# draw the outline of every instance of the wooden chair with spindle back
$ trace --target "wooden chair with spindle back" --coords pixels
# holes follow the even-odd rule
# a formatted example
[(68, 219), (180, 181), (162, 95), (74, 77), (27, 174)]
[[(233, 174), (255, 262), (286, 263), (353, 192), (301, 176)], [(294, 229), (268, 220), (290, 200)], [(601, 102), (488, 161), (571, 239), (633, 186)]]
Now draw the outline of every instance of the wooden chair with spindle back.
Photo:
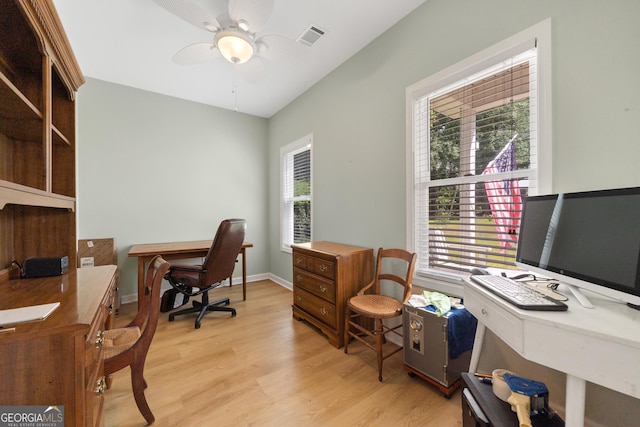
[[(378, 378), (382, 382), (382, 368), (383, 360), (401, 350), (403, 347), (398, 347), (387, 353), (383, 354), (383, 345), (386, 341), (385, 334), (392, 332), (402, 337), (398, 329), (402, 327), (402, 323), (395, 326), (384, 325), (383, 320), (394, 318), (402, 315), (403, 304), (410, 298), (412, 289), (412, 281), (417, 255), (402, 249), (387, 249), (379, 248), (377, 256), (376, 272), (372, 281), (361, 289), (356, 295), (348, 300), (345, 311), (344, 346), (344, 353), (348, 352), (349, 341), (353, 338), (359, 341), (369, 348), (377, 352)], [(382, 294), (381, 282), (386, 282), (401, 287), (402, 299)], [(367, 329), (367, 325), (372, 323), (362, 319), (373, 319), (373, 330)], [(402, 268), (406, 269), (402, 277), (395, 272)], [(385, 260), (389, 260), (389, 266), (386, 265)], [(386, 293), (391, 293), (390, 288)]]

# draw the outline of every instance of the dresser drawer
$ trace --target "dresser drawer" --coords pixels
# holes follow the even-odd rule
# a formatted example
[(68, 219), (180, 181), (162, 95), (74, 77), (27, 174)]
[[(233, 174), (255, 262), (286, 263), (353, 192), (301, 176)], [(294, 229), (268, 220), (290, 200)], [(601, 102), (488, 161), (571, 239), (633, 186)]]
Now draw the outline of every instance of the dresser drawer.
[(88, 420), (86, 425), (95, 426), (100, 426), (104, 425), (102, 418), (104, 403), (104, 394), (107, 386), (104, 374), (103, 366), (101, 363), (98, 370), (95, 371), (92, 376), (87, 379), (88, 384), (85, 389), (85, 420)]
[(299, 287), (335, 305), (336, 297), (336, 293), (335, 282), (313, 275), (299, 268), (294, 268), (294, 285)]
[(91, 324), (90, 329), (85, 341), (85, 378), (87, 382), (86, 386), (91, 387), (90, 383), (91, 379), (99, 369), (101, 365), (102, 351), (102, 345), (104, 337), (106, 314), (106, 308), (102, 305), (97, 312)]
[(335, 274), (336, 270), (335, 266), (335, 262), (310, 256), (294, 253), (293, 258), (293, 266), (302, 269), (309, 271), (332, 280), (335, 279)]
[(293, 256), (293, 264), (294, 268), (306, 269), (308, 268), (307, 266), (308, 260), (310, 257), (296, 253), (294, 253)]
[(308, 270), (321, 276), (331, 279), (335, 279), (335, 263), (333, 262), (322, 259), (310, 257), (307, 261), (307, 270)]
[(304, 290), (297, 286), (294, 286), (294, 305), (298, 307), (316, 318), (331, 327), (336, 329), (336, 320), (335, 305), (328, 302)]
[(500, 304), (494, 302), (490, 299), (498, 297), (488, 297), (472, 287), (466, 286), (464, 290), (464, 304), (468, 311), (472, 313), (478, 320), (519, 353), (523, 353), (524, 347), (524, 326), (522, 320), (500, 307)]
[(85, 361), (84, 365), (85, 373), (85, 420), (87, 420), (87, 425), (96, 426), (103, 425), (102, 418), (102, 414), (104, 403), (104, 394), (107, 385), (104, 373), (103, 358), (103, 347), (104, 331), (113, 326), (113, 306), (115, 287), (115, 275), (111, 281), (110, 285), (91, 323), (89, 332), (86, 337), (85, 342)]

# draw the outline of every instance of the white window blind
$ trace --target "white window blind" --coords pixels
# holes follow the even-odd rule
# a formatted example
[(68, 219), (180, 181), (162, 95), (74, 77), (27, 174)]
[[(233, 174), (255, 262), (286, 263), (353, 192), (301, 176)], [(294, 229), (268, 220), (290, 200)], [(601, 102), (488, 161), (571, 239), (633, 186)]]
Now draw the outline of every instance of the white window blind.
[(533, 42), (523, 50), (471, 74), (462, 76), (458, 80), (433, 84), (412, 100), (413, 162), (414, 243), (418, 258), (418, 273), (436, 270), (467, 273), (474, 267), (515, 268), (514, 262), (522, 200), (536, 183), (537, 149), (537, 103), (536, 49)]
[(309, 135), (281, 149), (281, 182), (282, 186), (281, 195), (281, 249), (289, 251), (292, 244), (310, 242), (312, 234), (311, 212), (312, 202), (312, 136)]

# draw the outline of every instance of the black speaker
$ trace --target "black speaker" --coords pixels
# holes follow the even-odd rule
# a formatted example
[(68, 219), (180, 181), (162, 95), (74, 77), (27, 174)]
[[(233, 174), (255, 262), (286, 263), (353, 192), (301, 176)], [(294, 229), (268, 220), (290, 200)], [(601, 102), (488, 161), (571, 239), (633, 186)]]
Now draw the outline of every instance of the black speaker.
[(25, 260), (24, 267), (24, 278), (30, 278), (56, 276), (64, 274), (68, 272), (69, 263), (68, 256), (63, 257), (41, 258), (29, 258)]

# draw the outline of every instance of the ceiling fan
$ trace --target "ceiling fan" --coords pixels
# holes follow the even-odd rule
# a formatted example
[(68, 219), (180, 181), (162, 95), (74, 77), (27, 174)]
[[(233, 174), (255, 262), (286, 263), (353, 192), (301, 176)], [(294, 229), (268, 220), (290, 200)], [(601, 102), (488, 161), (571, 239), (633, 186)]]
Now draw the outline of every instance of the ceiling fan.
[(264, 28), (270, 17), (274, 7), (274, 0), (229, 0), (227, 12), (220, 13), (214, 18), (210, 10), (214, 5), (215, 0), (152, 0), (159, 6), (194, 26), (212, 33), (213, 37), (212, 42), (197, 43), (187, 46), (176, 53), (173, 58), (174, 63), (185, 65), (200, 64), (222, 56), (235, 66), (237, 71), (249, 82), (258, 82), (264, 77), (265, 71), (264, 59), (280, 59), (295, 55), (295, 51), (300, 49), (295, 41), (286, 37), (277, 35), (255, 36)]

